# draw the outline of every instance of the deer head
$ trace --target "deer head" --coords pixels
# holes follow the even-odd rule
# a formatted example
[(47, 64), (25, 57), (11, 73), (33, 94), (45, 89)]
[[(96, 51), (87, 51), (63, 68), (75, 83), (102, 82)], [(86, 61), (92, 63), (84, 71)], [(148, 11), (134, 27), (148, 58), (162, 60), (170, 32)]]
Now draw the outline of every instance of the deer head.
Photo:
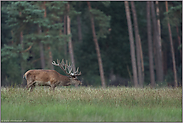
[(71, 83), (69, 84), (79, 84), (77, 83), (82, 84), (82, 82), (76, 77), (81, 75), (81, 71), (79, 72), (78, 73), (79, 68), (79, 66), (75, 72), (72, 72), (72, 67), (69, 62), (69, 66), (67, 61), (66, 59), (66, 63), (64, 63), (64, 59), (63, 58), (61, 63), (59, 62), (61, 61), (57, 59), (57, 64), (54, 60), (52, 63), (52, 65), (59, 66), (68, 76), (69, 74), (70, 81)]

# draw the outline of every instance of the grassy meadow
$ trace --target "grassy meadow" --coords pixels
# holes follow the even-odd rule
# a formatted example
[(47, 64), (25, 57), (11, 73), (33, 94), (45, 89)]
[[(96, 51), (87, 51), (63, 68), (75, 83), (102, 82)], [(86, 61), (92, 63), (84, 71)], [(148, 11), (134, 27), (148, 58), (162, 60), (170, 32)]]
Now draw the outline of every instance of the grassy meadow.
[(8, 121), (19, 122), (63, 122), (67, 121), (72, 122), (72, 121), (77, 122), (121, 122), (128, 121), (135, 122), (139, 121), (154, 122), (154, 121), (161, 122), (165, 122), (169, 121), (174, 122), (182, 122), (182, 89), (180, 88), (173, 89), (169, 88), (163, 88), (155, 89), (145, 88), (141, 89), (139, 88), (111, 87), (103, 89), (104, 88), (81, 87), (77, 88), (63, 87), (57, 87), (54, 92), (49, 90), (47, 87), (36, 87), (33, 92), (29, 92), (21, 88), (5, 88), (1, 87), (1, 121), (4, 122)]

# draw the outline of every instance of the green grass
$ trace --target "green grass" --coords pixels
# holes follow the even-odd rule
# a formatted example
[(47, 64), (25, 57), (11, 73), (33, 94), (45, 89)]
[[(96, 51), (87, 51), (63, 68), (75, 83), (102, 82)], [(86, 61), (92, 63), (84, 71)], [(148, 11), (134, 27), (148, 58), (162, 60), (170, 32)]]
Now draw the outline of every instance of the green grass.
[(142, 89), (137, 88), (105, 88), (107, 89), (97, 88), (84, 87), (78, 88), (57, 88), (54, 92), (50, 91), (46, 88), (42, 87), (36, 87), (33, 92), (29, 92), (21, 88), (1, 88), (1, 121), (16, 121), (39, 122), (62, 122), (66, 121), (83, 122), (81, 121), (90, 122), (110, 122), (114, 121), (118, 122), (129, 121), (135, 122), (140, 121), (150, 121), (165, 122), (169, 121), (174, 122), (182, 122), (182, 89), (171, 89), (167, 88), (155, 89), (146, 88)]

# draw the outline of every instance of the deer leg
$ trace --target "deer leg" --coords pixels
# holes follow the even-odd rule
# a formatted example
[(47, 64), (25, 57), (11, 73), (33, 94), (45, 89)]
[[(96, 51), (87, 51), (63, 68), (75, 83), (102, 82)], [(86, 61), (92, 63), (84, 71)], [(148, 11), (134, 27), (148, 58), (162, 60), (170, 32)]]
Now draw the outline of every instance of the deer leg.
[(28, 91), (29, 88), (27, 84), (26, 88)]
[(56, 86), (53, 84), (51, 85), (50, 86), (50, 90), (54, 91), (54, 90)]
[(30, 88), (32, 84), (27, 84), (26, 88), (27, 88), (28, 91), (29, 89)]
[(31, 86), (30, 92), (34, 91), (33, 90), (34, 87), (35, 89), (35, 84), (34, 82)]
[(27, 84), (26, 88), (29, 89), (31, 87), (32, 83), (27, 83)]
[(28, 91), (31, 86), (31, 91), (33, 86), (34, 89), (35, 85), (35, 82), (31, 81), (33, 82), (28, 82), (26, 87)]

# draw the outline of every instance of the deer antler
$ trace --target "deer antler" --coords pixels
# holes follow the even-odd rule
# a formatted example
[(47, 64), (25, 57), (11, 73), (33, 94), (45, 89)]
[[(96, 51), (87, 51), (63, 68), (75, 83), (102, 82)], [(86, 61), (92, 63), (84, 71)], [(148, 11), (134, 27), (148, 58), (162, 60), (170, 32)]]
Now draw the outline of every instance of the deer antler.
[[(72, 67), (69, 62), (69, 66), (67, 61), (66, 59), (66, 63), (65, 65), (64, 60), (63, 58), (61, 63), (60, 64), (60, 60), (57, 59), (57, 64), (54, 60), (52, 63), (53, 65), (58, 66), (68, 75), (71, 76), (77, 76), (81, 75), (81, 71), (80, 73), (78, 73), (79, 67), (78, 67), (76, 72), (72, 73)], [(68, 69), (68, 73), (67, 71)]]

